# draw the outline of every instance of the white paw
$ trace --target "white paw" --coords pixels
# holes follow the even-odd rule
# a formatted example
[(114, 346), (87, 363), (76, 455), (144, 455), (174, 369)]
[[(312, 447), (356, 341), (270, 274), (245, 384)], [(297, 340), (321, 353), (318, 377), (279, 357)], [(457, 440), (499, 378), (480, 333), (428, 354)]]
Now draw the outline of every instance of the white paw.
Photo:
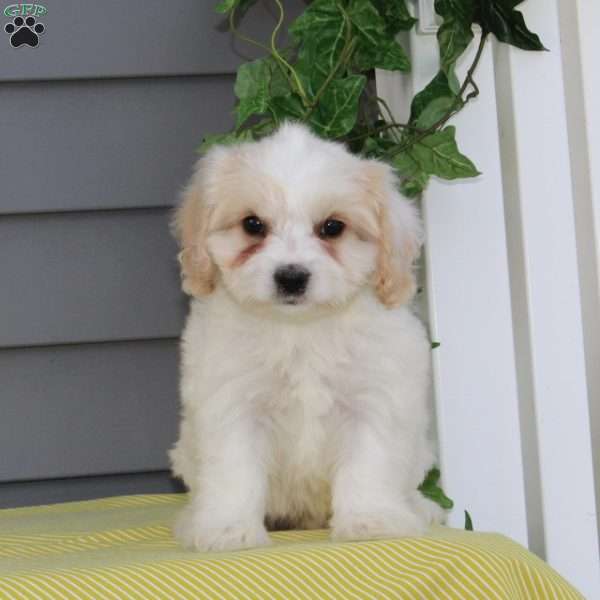
[(422, 535), (426, 530), (426, 522), (424, 518), (408, 508), (368, 512), (353, 512), (345, 513), (339, 516), (334, 515), (331, 521), (332, 531), (331, 535), (332, 539), (337, 541), (382, 538), (409, 537)]
[(261, 519), (255, 520), (233, 520), (225, 524), (220, 519), (212, 521), (195, 511), (188, 505), (179, 515), (174, 526), (174, 534), (176, 539), (187, 549), (199, 551), (227, 551), (262, 546), (270, 544), (270, 539)]

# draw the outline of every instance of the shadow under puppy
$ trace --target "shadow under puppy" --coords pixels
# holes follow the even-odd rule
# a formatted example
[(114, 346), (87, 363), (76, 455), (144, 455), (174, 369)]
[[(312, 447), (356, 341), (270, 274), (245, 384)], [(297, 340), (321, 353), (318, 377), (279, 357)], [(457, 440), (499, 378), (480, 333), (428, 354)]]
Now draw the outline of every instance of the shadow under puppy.
[(416, 209), (397, 193), (393, 172), (386, 164), (353, 156), (341, 145), (319, 139), (299, 124), (286, 124), (263, 141), (213, 148), (198, 164), (175, 216), (174, 228), (181, 246), (180, 259), (184, 290), (193, 297), (182, 340), (181, 392), (182, 416), (179, 440), (170, 454), (173, 470), (190, 490), (189, 502), (177, 519), (175, 535), (185, 547), (200, 550), (227, 550), (268, 544), (265, 522), (301, 528), (331, 527), (331, 536), (339, 540), (418, 535), (442, 512), (416, 490), (435, 459), (427, 434), (429, 417), (426, 400), (429, 382), (430, 347), (424, 328), (407, 305), (415, 290), (412, 268), (423, 238)]

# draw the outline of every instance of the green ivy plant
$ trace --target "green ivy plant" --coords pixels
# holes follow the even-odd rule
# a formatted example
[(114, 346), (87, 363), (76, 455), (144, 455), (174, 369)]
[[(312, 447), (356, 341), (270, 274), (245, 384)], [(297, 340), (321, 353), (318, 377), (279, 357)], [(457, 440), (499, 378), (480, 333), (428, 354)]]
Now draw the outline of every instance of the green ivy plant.
[[(284, 120), (304, 121), (320, 136), (346, 143), (351, 151), (390, 162), (401, 177), (401, 191), (410, 198), (420, 194), (433, 175), (448, 180), (479, 175), (474, 163), (458, 150), (455, 127), (447, 122), (480, 93), (474, 77), (488, 37), (492, 34), (500, 41), (526, 50), (544, 50), (537, 35), (529, 30), (521, 13), (515, 7), (524, 0), (435, 0), (435, 9), (442, 21), (437, 34), (439, 49), (439, 71), (428, 85), (413, 97), (408, 123), (397, 123), (384, 100), (378, 96), (374, 84), (374, 70), (409, 71), (411, 61), (397, 39), (399, 33), (410, 30), (416, 23), (405, 0), (313, 0), (288, 29), (290, 42), (283, 48), (278, 42), (285, 18), (284, 0), (273, 0), (280, 16), (267, 43), (251, 39), (238, 32), (238, 21), (256, 0), (221, 0), (215, 10), (228, 16), (231, 32), (264, 50), (265, 57), (240, 65), (234, 88), (237, 99), (235, 110), (236, 123), (233, 131), (206, 136), (201, 147), (201, 152), (214, 144), (259, 139), (273, 131)], [(473, 25), (478, 25), (481, 31), (477, 51), (463, 81), (459, 81), (455, 72), (456, 63), (474, 40)]]

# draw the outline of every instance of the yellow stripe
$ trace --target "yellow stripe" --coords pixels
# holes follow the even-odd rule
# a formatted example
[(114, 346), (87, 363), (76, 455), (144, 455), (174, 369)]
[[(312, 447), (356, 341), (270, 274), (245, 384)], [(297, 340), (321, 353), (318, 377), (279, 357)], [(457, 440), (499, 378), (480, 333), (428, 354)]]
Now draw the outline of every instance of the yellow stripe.
[(183, 552), (172, 538), (170, 526), (176, 511), (186, 499), (181, 495), (148, 495), (127, 497), (0, 511), (0, 599), (131, 600), (164, 599), (252, 600), (259, 598), (314, 600), (336, 599), (353, 600), (396, 598), (406, 600), (503, 600), (527, 598), (538, 600), (581, 600), (581, 596), (552, 569), (521, 547), (502, 536), (437, 529), (429, 536), (411, 539), (345, 543), (330, 543), (327, 531), (278, 532), (272, 535), (274, 544), (269, 547), (234, 553), (208, 554)]
[[(397, 571), (398, 560), (395, 558), (390, 560), (389, 565), (388, 576), (402, 582), (408, 578), (420, 580), (427, 580), (429, 583), (429, 587), (427, 591), (429, 591), (434, 584), (438, 589), (438, 597), (449, 598), (448, 593), (436, 583), (433, 583), (438, 579), (434, 576), (433, 580), (428, 576), (426, 571), (421, 569), (413, 570), (410, 574), (405, 572), (401, 573)], [(386, 552), (379, 549), (374, 550), (370, 549), (374, 558), (381, 560), (386, 554)], [(363, 546), (354, 550), (356, 551), (367, 551), (369, 550), (367, 546)], [(403, 563), (409, 562), (404, 553), (401, 559)], [(468, 594), (461, 597), (467, 598), (473, 595), (467, 590), (463, 590)], [(448, 576), (452, 577), (449, 571), (445, 569)], [(396, 567), (396, 571), (395, 573), (394, 567)], [(416, 571), (417, 575), (414, 574)]]

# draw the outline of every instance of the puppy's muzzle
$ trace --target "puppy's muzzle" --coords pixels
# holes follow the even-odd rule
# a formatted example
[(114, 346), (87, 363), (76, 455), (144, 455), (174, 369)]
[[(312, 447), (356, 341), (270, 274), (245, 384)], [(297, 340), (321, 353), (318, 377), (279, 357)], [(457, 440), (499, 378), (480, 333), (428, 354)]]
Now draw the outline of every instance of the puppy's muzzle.
[(299, 265), (290, 264), (278, 268), (274, 274), (274, 278), (276, 285), (278, 294), (283, 297), (292, 298), (300, 296), (305, 293), (311, 274), (307, 269)]

